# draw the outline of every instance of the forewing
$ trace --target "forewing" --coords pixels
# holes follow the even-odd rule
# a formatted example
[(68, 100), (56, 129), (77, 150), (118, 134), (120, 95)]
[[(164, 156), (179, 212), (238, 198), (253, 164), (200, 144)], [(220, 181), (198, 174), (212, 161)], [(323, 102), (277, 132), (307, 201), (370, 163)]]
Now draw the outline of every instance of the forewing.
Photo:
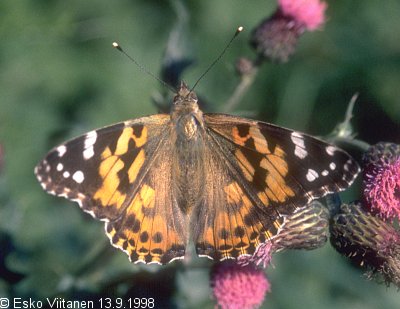
[(240, 173), (262, 198), (265, 205), (277, 206), (284, 204), (282, 211), (286, 209), (292, 212), (295, 208), (304, 206), (314, 199), (322, 197), (329, 193), (341, 191), (349, 187), (353, 182), (359, 171), (359, 167), (356, 161), (347, 153), (341, 149), (311, 136), (263, 122), (253, 121), (237, 117), (217, 114), (205, 115), (208, 128), (212, 135), (217, 135), (233, 146), (229, 150), (232, 163), (236, 162)]
[(168, 119), (165, 115), (156, 115), (113, 125), (100, 129), (92, 131), (84, 135), (71, 140), (51, 150), (41, 162), (35, 167), (35, 173), (42, 186), (48, 193), (59, 196), (78, 202), (84, 211), (89, 213), (98, 219), (111, 220), (118, 217), (122, 210), (130, 201), (130, 194), (139, 184), (158, 148), (164, 138), (162, 130)]

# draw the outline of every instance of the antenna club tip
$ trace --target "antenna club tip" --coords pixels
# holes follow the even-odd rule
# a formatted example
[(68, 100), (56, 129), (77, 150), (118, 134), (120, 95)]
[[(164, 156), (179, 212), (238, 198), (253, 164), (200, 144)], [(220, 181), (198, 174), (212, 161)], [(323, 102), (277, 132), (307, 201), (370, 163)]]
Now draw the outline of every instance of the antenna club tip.
[(112, 45), (113, 47), (121, 51), (122, 51), (122, 49), (118, 43), (117, 42), (113, 42)]
[(241, 32), (245, 29), (244, 28), (243, 26), (240, 26), (237, 28), (237, 32)]

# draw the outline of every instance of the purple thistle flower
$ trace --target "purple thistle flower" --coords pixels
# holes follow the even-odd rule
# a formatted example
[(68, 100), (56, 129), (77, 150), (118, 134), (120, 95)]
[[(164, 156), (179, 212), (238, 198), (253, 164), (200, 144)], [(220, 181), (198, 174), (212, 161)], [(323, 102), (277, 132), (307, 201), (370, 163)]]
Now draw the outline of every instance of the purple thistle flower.
[(280, 0), (278, 9), (273, 15), (265, 19), (253, 30), (250, 43), (257, 52), (261, 56), (272, 61), (286, 62), (295, 51), (298, 39), (305, 30), (313, 31), (319, 27), (324, 23), (325, 19), (324, 13), (327, 6), (326, 3), (315, 0)]
[(270, 284), (267, 279), (263, 270), (258, 268), (251, 264), (244, 266), (240, 265), (234, 261), (228, 260), (214, 264), (214, 265), (211, 271), (211, 285), (213, 292), (213, 294), (219, 306), (223, 309), (228, 309), (259, 308), (263, 301), (264, 301), (265, 293), (270, 291)]
[(312, 31), (318, 29), (325, 21), (325, 11), (327, 7), (326, 3), (319, 0), (279, 0), (279, 5), (282, 11), (286, 16), (290, 16), (300, 24), (304, 25), (304, 26), (308, 31)]
[(384, 143), (382, 142), (370, 147), (368, 151), (364, 155), (363, 159), (364, 165), (364, 175), (363, 182), (365, 205), (368, 209), (385, 219), (400, 218), (400, 145), (389, 143)]

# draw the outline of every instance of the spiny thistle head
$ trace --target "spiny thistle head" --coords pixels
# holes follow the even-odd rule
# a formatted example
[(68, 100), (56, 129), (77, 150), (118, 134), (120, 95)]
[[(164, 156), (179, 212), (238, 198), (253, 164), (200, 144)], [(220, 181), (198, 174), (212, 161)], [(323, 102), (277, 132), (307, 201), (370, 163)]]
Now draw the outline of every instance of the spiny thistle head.
[(282, 230), (273, 242), (274, 251), (278, 251), (286, 249), (301, 249), (312, 250), (323, 246), (326, 242), (328, 238), (329, 220), (329, 211), (324, 205), (317, 201), (313, 201), (305, 207), (297, 211), (286, 218), (284, 226)]
[(286, 217), (282, 229), (275, 238), (260, 245), (258, 247), (253, 256), (244, 256), (239, 259), (238, 263), (242, 265), (254, 264), (266, 267), (270, 264), (273, 252), (280, 251), (287, 249), (299, 249), (312, 250), (323, 246), (326, 242), (328, 238), (329, 220), (329, 212), (327, 208), (318, 201), (314, 201), (305, 207), (297, 210), (295, 213)]
[(387, 284), (392, 283), (400, 287), (400, 234), (393, 226), (387, 223), (363, 209), (362, 202), (354, 202), (349, 204), (342, 204), (340, 211), (333, 219), (331, 225), (331, 243), (338, 252), (350, 258), (353, 263), (365, 268), (369, 271), (368, 276), (381, 275)]

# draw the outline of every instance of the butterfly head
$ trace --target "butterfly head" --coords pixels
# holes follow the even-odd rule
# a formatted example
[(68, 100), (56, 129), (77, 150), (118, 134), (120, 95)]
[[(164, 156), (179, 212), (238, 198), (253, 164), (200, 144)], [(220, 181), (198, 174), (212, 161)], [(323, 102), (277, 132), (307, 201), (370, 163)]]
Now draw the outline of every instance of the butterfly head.
[(197, 95), (187, 87), (187, 85), (182, 81), (180, 86), (173, 100), (173, 109), (182, 109), (198, 111), (198, 105), (197, 103), (198, 101)]

